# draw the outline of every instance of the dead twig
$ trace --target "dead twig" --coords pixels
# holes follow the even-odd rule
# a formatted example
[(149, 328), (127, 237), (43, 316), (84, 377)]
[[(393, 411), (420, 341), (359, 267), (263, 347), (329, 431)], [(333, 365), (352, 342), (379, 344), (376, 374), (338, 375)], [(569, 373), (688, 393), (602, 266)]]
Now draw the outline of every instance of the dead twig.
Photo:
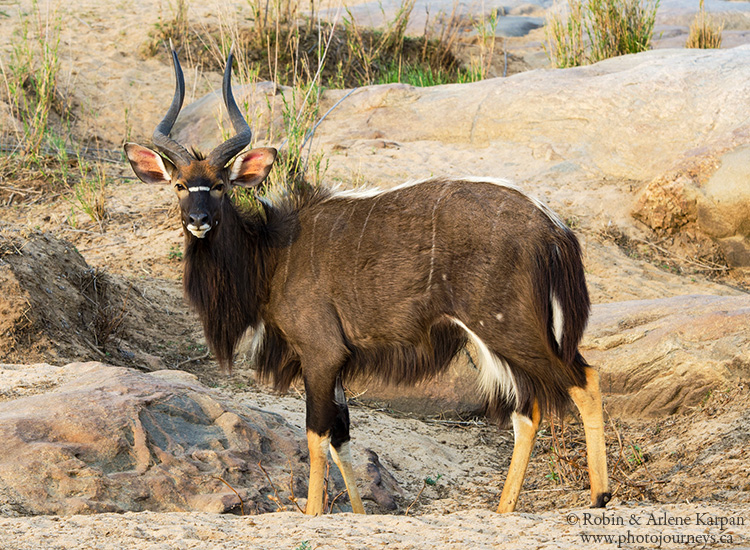
[(176, 364), (174, 368), (177, 369), (182, 366), (186, 364), (191, 362), (203, 360), (208, 358), (210, 354), (210, 351), (207, 351), (206, 353), (200, 356), (196, 357), (189, 358), (177, 364)]
[(411, 509), (416, 503), (419, 499), (425, 489), (426, 489), (427, 485), (426, 479), (423, 483), (422, 487), (413, 501), (407, 508), (404, 515), (408, 516)]
[(346, 491), (347, 490), (342, 490), (334, 497), (330, 504), (329, 513), (331, 513), (333, 512), (333, 508), (337, 499), (343, 495)]
[(240, 508), (242, 517), (243, 516), (245, 515), (244, 507), (244, 503), (242, 498), (238, 492), (225, 480), (222, 477), (218, 476), (214, 476), (215, 478), (222, 482), (234, 492), (237, 496), (240, 502)]
[(648, 245), (664, 255), (670, 258), (692, 265), (701, 269), (712, 271), (728, 271), (730, 268), (726, 266), (716, 265), (717, 264), (711, 265), (688, 258), (677, 255), (664, 248), (659, 246), (652, 242), (635, 237), (632, 237), (633, 241)]
[(0, 185), (0, 189), (14, 192), (21, 195), (25, 197), (28, 194), (41, 194), (44, 192), (40, 190), (30, 189), (20, 189), (12, 186)]
[(277, 505), (278, 511), (284, 511), (285, 509), (280, 500), (277, 489), (275, 485), (271, 479), (269, 475), (263, 467), (261, 461), (259, 461), (258, 466), (266, 477), (272, 488), (274, 492), (274, 496), (273, 497), (269, 495), (268, 498), (274, 502)]

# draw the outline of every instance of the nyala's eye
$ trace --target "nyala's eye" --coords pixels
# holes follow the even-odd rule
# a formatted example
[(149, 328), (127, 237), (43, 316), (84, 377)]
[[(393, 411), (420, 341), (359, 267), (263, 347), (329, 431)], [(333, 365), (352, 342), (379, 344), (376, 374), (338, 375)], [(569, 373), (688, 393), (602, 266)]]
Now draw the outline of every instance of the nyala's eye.
[(178, 191), (182, 191), (186, 190), (186, 187), (180, 183), (178, 183), (175, 185), (175, 189)]
[(214, 186), (213, 185), (212, 191), (221, 192), (224, 190), (224, 184), (221, 184), (221, 183)]

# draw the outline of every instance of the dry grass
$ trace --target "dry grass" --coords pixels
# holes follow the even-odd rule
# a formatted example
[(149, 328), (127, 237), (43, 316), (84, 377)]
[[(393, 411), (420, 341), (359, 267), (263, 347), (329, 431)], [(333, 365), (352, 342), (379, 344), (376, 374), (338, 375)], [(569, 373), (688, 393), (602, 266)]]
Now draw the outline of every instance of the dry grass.
[[(439, 14), (427, 22), (422, 36), (410, 37), (405, 34), (414, 6), (414, 0), (404, 0), (394, 17), (379, 30), (362, 27), (351, 12), (341, 13), (338, 23), (316, 19), (314, 2), (310, 4), (313, 15), (302, 16), (299, 2), (277, 0), (260, 4), (258, 0), (251, 4), (253, 25), (238, 19), (235, 13), (219, 12), (220, 24), (216, 26), (190, 22), (186, 0), (178, 0), (178, 5), (172, 9), (172, 20), (160, 18), (143, 50), (146, 55), (167, 56), (163, 44), (171, 39), (190, 65), (198, 66), (205, 70), (222, 70), (230, 44), (235, 43), (235, 53), (241, 52), (244, 57), (237, 66), (250, 68), (246, 75), (238, 68), (240, 81), (247, 79), (271, 80), (282, 85), (294, 86), (311, 81), (320, 67), (318, 83), (326, 87), (347, 88), (393, 81), (395, 74), (414, 83), (436, 84), (482, 78), (482, 67), (489, 66), (494, 50), (494, 31), (497, 20), (496, 14), (475, 24), (482, 41), (480, 59), (475, 63), (479, 69), (463, 69), (452, 51), (465, 22), (456, 4), (450, 14)], [(410, 77), (415, 72), (423, 78)]]
[(583, 6), (581, 0), (568, 0), (569, 13), (565, 15), (558, 12), (550, 11), (547, 17), (545, 28), (546, 43), (545, 48), (549, 57), (557, 68), (567, 68), (586, 64), (586, 57), (584, 42)]
[(121, 305), (112, 303), (110, 287), (112, 283), (106, 273), (97, 267), (84, 272), (79, 283), (79, 287), (86, 303), (82, 309), (81, 314), (92, 337), (95, 348), (103, 353), (111, 339), (117, 336), (122, 328), (123, 322), (127, 314), (127, 303), (130, 292), (130, 287)]
[(699, 11), (690, 27), (689, 34), (685, 48), (717, 49), (721, 47), (722, 39), (723, 23), (713, 23), (706, 13), (704, 5), (704, 0), (700, 0), (700, 7)]
[(11, 135), (18, 145), (12, 153), (17, 153), (28, 163), (36, 162), (45, 147), (58, 144), (65, 140), (52, 131), (53, 127), (63, 127), (70, 116), (71, 104), (58, 88), (60, 31), (64, 22), (60, 13), (48, 3), (42, 5), (34, 0), (28, 13), (19, 9), (19, 25), (11, 42), (12, 46), (7, 64), (0, 59), (0, 96), (10, 107), (11, 113), (20, 123), (19, 128), (12, 128)]
[[(652, 500), (656, 487), (666, 481), (656, 479), (650, 472), (648, 464), (651, 459), (642, 442), (633, 439), (617, 422), (610, 420), (605, 431), (607, 442), (609, 478), (613, 484), (612, 491), (613, 495), (625, 500)], [(539, 438), (549, 456), (548, 462), (549, 472), (545, 477), (551, 481), (569, 487), (586, 487), (589, 483), (584, 429), (580, 422), (568, 423), (558, 417), (551, 417), (549, 421), (549, 433), (542, 429)]]

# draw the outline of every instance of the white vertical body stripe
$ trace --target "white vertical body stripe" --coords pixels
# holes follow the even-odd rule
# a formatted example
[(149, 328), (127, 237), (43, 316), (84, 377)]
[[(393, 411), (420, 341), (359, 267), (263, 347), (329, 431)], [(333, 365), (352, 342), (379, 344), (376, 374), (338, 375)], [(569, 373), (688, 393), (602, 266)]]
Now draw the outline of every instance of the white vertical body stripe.
[(514, 408), (518, 408), (518, 393), (516, 383), (510, 368), (507, 362), (493, 353), (480, 338), (463, 323), (459, 320), (451, 317), (451, 321), (465, 330), (470, 339), (475, 346), (479, 355), (478, 359), (480, 372), (479, 385), (481, 390), (485, 395), (491, 404), (496, 402), (498, 394), (502, 394)]

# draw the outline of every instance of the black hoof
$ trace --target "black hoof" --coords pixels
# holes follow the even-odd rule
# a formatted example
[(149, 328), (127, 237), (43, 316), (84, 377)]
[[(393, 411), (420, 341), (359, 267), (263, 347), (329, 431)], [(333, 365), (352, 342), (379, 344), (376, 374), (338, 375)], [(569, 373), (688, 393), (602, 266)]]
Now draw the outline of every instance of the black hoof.
[(597, 497), (595, 502), (592, 507), (595, 508), (604, 508), (611, 499), (611, 493), (600, 493)]

